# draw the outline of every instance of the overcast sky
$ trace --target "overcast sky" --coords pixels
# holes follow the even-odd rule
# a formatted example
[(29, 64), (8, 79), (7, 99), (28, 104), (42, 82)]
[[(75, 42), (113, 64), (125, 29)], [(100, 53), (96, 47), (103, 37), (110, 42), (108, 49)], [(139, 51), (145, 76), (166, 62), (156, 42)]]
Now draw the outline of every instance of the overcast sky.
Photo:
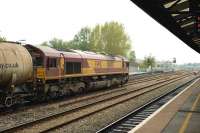
[(55, 37), (60, 38), (64, 40), (71, 40), (73, 37), (81, 28), (86, 26), (93, 27), (97, 24), (102, 24), (106, 22), (113, 21), (117, 21), (123, 24), (127, 33), (130, 37), (132, 42), (132, 49), (136, 51), (136, 56), (141, 59), (150, 54), (154, 56), (159, 60), (172, 60), (173, 56), (177, 58), (177, 62), (178, 64), (190, 62), (200, 62), (200, 55), (186, 45), (145, 13), (130, 1), (128, 0), (0, 0), (1, 5), (0, 10), (0, 35), (5, 36), (8, 40), (15, 41), (25, 39), (27, 43), (38, 44), (44, 41), (47, 41)]

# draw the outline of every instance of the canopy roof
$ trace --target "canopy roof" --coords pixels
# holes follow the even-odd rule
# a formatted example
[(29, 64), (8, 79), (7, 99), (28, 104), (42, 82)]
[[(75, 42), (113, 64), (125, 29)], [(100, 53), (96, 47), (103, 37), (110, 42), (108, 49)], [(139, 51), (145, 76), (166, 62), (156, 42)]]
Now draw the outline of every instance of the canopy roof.
[(165, 27), (171, 32), (196, 51), (200, 53), (200, 0), (130, 0), (133, 2), (146, 12), (148, 14)]

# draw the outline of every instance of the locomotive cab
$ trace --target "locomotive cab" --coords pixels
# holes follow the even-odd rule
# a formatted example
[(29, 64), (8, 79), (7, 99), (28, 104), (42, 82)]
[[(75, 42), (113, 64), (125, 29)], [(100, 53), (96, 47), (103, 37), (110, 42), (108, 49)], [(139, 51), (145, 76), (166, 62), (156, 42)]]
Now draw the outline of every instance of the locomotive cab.
[(33, 80), (35, 79), (38, 79), (39, 81), (45, 78), (45, 74), (44, 63), (44, 54), (37, 48), (31, 45), (27, 45), (25, 46), (27, 50), (28, 50), (32, 57), (33, 63), (33, 78), (32, 76)]
[(48, 79), (49, 80), (59, 79), (60, 75), (62, 75), (64, 72), (64, 55), (62, 54), (58, 51), (49, 47), (43, 46), (38, 46), (26, 45), (26, 47), (29, 51), (32, 57), (34, 64), (33, 62), (34, 68), (34, 79), (37, 79), (37, 81), (45, 83)]

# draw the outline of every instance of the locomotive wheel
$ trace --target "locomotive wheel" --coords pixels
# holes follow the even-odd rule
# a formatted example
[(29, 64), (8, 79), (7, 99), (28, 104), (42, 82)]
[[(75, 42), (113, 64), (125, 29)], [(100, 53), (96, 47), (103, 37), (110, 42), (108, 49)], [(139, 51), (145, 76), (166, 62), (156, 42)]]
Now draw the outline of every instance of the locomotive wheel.
[(50, 99), (52, 99), (56, 98), (57, 95), (56, 92), (52, 91), (54, 92), (49, 92), (48, 95)]
[(69, 89), (65, 91), (64, 96), (71, 96), (73, 93), (73, 91)]
[(8, 108), (12, 106), (13, 104), (13, 98), (11, 96), (7, 96), (5, 99), (4, 104), (4, 106)]
[(80, 87), (78, 90), (79, 95), (80, 94), (83, 94), (85, 91), (84, 87)]
[(107, 83), (107, 88), (111, 87), (112, 84), (110, 80), (108, 80)]

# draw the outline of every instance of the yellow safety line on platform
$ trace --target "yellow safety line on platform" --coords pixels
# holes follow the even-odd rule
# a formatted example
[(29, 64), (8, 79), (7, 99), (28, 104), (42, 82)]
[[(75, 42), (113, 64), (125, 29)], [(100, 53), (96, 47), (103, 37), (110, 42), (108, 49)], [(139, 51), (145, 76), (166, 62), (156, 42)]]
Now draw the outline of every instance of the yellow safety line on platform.
[[(181, 127), (179, 131), (179, 133), (185, 133), (185, 131), (188, 125), (190, 119), (192, 115), (192, 114), (193, 113), (189, 112), (186, 117), (184, 121), (182, 126)], [(191, 111), (195, 111), (193, 110), (195, 109), (198, 102), (200, 98), (200, 94), (199, 94), (192, 106)]]

